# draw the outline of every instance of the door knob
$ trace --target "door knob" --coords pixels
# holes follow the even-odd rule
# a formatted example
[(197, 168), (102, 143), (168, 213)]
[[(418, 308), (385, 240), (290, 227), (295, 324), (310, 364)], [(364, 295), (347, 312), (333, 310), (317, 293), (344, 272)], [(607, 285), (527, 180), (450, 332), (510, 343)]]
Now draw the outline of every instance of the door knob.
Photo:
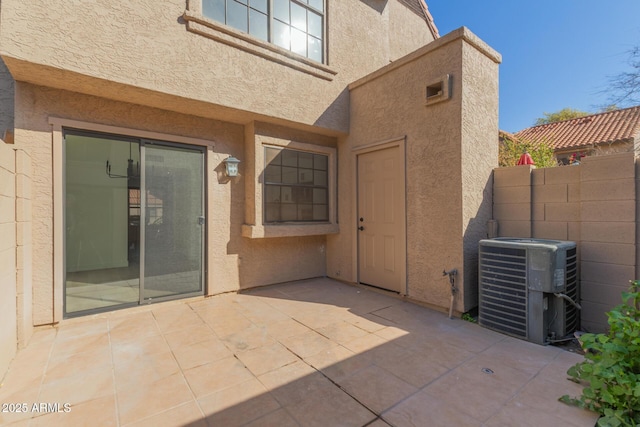
[(357, 228), (359, 229), (358, 230), (362, 231), (365, 229), (363, 228), (365, 227), (361, 226)]

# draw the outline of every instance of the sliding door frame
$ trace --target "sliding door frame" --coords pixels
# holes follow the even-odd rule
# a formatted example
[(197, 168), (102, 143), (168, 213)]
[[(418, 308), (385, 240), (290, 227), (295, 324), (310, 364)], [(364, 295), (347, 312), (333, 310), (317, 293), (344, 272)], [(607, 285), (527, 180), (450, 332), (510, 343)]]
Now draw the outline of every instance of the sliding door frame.
[[(207, 253), (208, 229), (207, 225), (208, 197), (207, 148), (214, 146), (209, 141), (155, 133), (73, 121), (63, 119), (49, 118), (54, 127), (53, 137), (54, 147), (54, 229), (60, 231), (59, 238), (54, 239), (54, 318), (56, 322), (64, 318), (78, 317), (166, 301), (206, 295), (207, 285)], [(136, 301), (67, 313), (67, 219), (67, 209), (66, 205), (67, 189), (66, 138), (68, 134), (113, 140), (139, 144), (140, 152), (140, 224), (139, 237), (140, 241), (139, 254), (139, 297)], [(145, 188), (145, 166), (144, 155), (146, 145), (171, 147), (200, 153), (202, 165), (202, 185), (201, 189), (202, 205), (202, 231), (200, 249), (201, 258), (200, 269), (200, 291), (155, 298), (144, 298), (145, 221), (146, 217), (144, 192)], [(59, 150), (55, 150), (56, 144), (59, 144)], [(61, 191), (56, 195), (58, 187)], [(181, 141), (175, 143), (172, 139)]]
[[(141, 152), (140, 156), (141, 160), (140, 183), (141, 210), (140, 221), (140, 271), (139, 304), (141, 305), (205, 295), (206, 271), (206, 263), (207, 255), (206, 251), (207, 229), (206, 225), (207, 209), (206, 187), (207, 179), (206, 156), (206, 147), (200, 146), (194, 146), (165, 141), (146, 139), (140, 139)], [(201, 156), (202, 168), (202, 186), (201, 190), (202, 210), (200, 217), (203, 218), (200, 251), (201, 256), (200, 271), (200, 290), (198, 291), (155, 298), (145, 298), (144, 286), (145, 280), (146, 241), (145, 237), (146, 229), (146, 214), (147, 214), (145, 193), (146, 189), (146, 162), (144, 161), (146, 153), (146, 148), (148, 145), (174, 148), (191, 151), (199, 152)]]

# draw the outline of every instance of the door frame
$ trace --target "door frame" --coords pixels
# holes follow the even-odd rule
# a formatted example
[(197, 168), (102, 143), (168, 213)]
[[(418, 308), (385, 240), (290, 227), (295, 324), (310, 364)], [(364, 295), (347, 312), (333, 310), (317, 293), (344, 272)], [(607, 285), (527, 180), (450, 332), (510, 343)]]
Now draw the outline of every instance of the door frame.
[(360, 254), (358, 228), (359, 208), (359, 161), (358, 159), (360, 155), (372, 152), (393, 148), (398, 148), (399, 164), (403, 172), (403, 178), (400, 183), (404, 202), (400, 208), (401, 228), (401, 237), (403, 241), (401, 245), (402, 252), (399, 256), (399, 262), (402, 267), (401, 281), (400, 286), (400, 294), (407, 297), (409, 294), (407, 275), (408, 275), (407, 254), (407, 203), (406, 182), (407, 178), (406, 159), (406, 136), (402, 136), (358, 146), (352, 148), (352, 169), (355, 174), (352, 181), (352, 190), (354, 197), (352, 197), (352, 210), (355, 214), (353, 218), (352, 227), (352, 237), (354, 240), (352, 257), (353, 261), (353, 270), (356, 275), (356, 282), (360, 285)]
[[(156, 140), (141, 138), (140, 143), (141, 152), (140, 155), (141, 160), (140, 181), (140, 207), (141, 211), (140, 220), (140, 267), (139, 290), (139, 305), (146, 305), (159, 302), (181, 299), (202, 295), (206, 295), (206, 287), (207, 233), (208, 229), (207, 225), (207, 201), (206, 197), (207, 193), (206, 189), (207, 177), (206, 158), (207, 156), (206, 147)], [(200, 152), (201, 156), (203, 176), (202, 177), (202, 196), (203, 209), (202, 216), (204, 219), (200, 252), (202, 257), (200, 274), (201, 276), (201, 291), (186, 293), (153, 298), (145, 298), (145, 263), (146, 255), (145, 251), (146, 245), (145, 238), (146, 226), (146, 197), (142, 190), (146, 190), (146, 177), (145, 179), (146, 164), (145, 160), (147, 146), (156, 146), (182, 149)]]
[[(64, 129), (73, 129), (87, 132), (126, 136), (124, 137), (159, 141), (194, 146), (204, 147), (205, 151), (204, 156), (204, 209), (207, 216), (209, 212), (208, 194), (209, 176), (207, 171), (210, 154), (215, 147), (214, 141), (203, 139), (117, 126), (108, 125), (71, 119), (49, 116), (48, 121), (52, 128), (51, 134), (52, 152), (53, 210), (52, 214), (53, 218), (53, 287), (52, 291), (53, 307), (51, 319), (45, 322), (58, 323), (64, 319), (65, 281), (66, 264), (65, 259), (65, 174)], [(205, 234), (204, 241), (205, 249), (203, 263), (204, 272), (203, 281), (203, 293), (207, 296), (209, 270), (207, 249), (209, 245), (208, 220), (205, 220)]]

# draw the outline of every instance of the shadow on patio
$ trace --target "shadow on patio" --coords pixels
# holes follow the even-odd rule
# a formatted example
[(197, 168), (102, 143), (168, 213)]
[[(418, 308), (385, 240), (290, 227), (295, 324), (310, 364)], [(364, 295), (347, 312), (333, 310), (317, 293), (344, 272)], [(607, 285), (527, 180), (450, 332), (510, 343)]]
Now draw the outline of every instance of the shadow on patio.
[[(598, 415), (559, 403), (556, 398), (565, 393), (578, 395), (581, 387), (567, 380), (565, 370), (583, 357), (552, 347), (540, 346), (512, 338), (387, 295), (325, 279), (314, 279), (203, 299), (175, 302), (76, 319), (36, 332), (28, 347), (15, 358), (0, 390), (0, 404), (25, 404), (28, 412), (0, 412), (0, 424), (15, 426), (130, 426), (387, 426), (594, 426)], [(70, 412), (49, 412), (64, 403), (70, 404)], [(34, 402), (50, 404), (41, 412), (32, 412)]]

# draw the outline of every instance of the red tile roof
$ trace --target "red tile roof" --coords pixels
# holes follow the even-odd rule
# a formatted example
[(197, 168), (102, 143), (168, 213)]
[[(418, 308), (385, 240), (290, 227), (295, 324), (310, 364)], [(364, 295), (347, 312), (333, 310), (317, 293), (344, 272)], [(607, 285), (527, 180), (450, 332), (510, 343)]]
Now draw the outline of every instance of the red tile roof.
[(424, 0), (398, 0), (403, 4), (412, 11), (425, 20), (434, 38), (435, 39), (439, 38), (439, 33), (432, 16)]
[(560, 150), (580, 147), (618, 142), (628, 142), (640, 136), (640, 106), (591, 115), (569, 120), (531, 127), (520, 131), (514, 134), (519, 139), (529, 141), (544, 141), (556, 150)]

